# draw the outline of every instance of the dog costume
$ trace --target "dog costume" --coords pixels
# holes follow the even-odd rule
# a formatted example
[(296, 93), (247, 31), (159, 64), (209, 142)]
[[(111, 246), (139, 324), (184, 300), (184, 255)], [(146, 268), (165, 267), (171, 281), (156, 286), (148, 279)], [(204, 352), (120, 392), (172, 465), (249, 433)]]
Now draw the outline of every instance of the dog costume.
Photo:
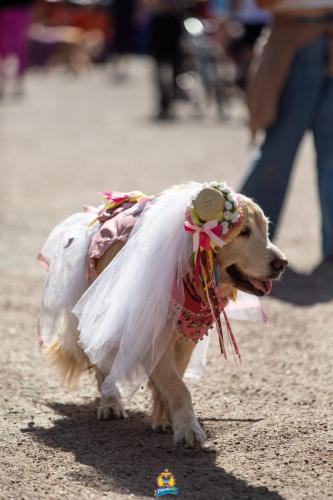
[[(240, 195), (236, 195), (225, 183), (202, 184), (191, 182), (175, 189), (169, 189), (151, 198), (137, 192), (127, 194), (111, 192), (103, 193), (105, 205), (96, 209), (91, 207), (66, 219), (52, 231), (39, 256), (39, 260), (49, 268), (45, 284), (39, 326), (40, 338), (47, 343), (53, 334), (64, 338), (66, 326), (75, 324), (80, 332), (79, 343), (92, 363), (98, 366), (107, 375), (101, 391), (107, 397), (115, 392), (116, 384), (121, 383), (127, 394), (132, 394), (152, 372), (169, 343), (174, 330), (194, 341), (201, 340), (216, 323), (222, 353), (226, 356), (227, 350), (224, 341), (220, 316), (224, 318), (231, 347), (235, 355), (240, 356), (227, 316), (226, 309), (230, 311), (230, 316), (239, 319), (264, 319), (259, 300), (246, 294), (232, 306), (220, 298), (214, 253), (239, 235), (247, 216), (246, 206)], [(100, 276), (96, 277), (96, 262), (117, 239), (127, 243)]]

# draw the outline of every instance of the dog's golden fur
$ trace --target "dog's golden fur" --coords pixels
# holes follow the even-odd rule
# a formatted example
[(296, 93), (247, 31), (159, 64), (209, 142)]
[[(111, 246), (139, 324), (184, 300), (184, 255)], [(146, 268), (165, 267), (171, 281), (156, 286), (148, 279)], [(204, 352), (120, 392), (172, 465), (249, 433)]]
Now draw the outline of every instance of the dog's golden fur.
[(82, 373), (82, 372), (86, 370), (88, 366), (88, 361), (82, 349), (80, 354), (80, 356), (74, 354), (64, 348), (59, 338), (54, 338), (49, 344), (46, 349), (46, 354), (49, 361), (57, 370), (59, 374), (61, 382), (71, 389), (75, 388)]
[[(152, 424), (153, 428), (162, 430), (173, 429), (176, 444), (184, 441), (187, 446), (193, 446), (194, 442), (203, 443), (205, 436), (193, 411), (190, 393), (183, 380), (183, 375), (190, 359), (195, 345), (193, 341), (186, 338), (175, 331), (168, 347), (150, 377), (149, 386), (153, 395)], [(269, 241), (268, 234), (268, 222), (259, 206), (251, 200), (246, 198), (248, 214), (245, 230), (231, 242), (220, 250), (217, 257), (218, 270), (221, 294), (225, 298), (229, 297), (235, 292), (235, 288), (242, 288), (227, 271), (229, 267), (235, 265), (245, 274), (258, 280), (276, 279), (287, 263), (284, 256), (278, 248)], [(75, 348), (68, 351), (64, 339), (57, 339), (50, 344), (47, 351), (50, 360), (60, 371), (62, 380), (73, 386), (79, 376), (88, 366), (88, 361), (81, 348), (77, 345), (78, 331), (74, 328), (68, 334), (71, 346), (75, 343)], [(109, 398), (102, 398), (98, 411), (98, 417), (104, 419), (112, 415), (125, 418), (126, 414), (121, 404), (120, 395)], [(98, 263), (97, 271), (99, 275), (122, 248), (123, 243), (117, 242), (110, 248), (105, 253)], [(99, 389), (106, 375), (96, 368), (96, 376)], [(278, 272), (271, 264), (277, 260), (281, 263), (281, 268)]]

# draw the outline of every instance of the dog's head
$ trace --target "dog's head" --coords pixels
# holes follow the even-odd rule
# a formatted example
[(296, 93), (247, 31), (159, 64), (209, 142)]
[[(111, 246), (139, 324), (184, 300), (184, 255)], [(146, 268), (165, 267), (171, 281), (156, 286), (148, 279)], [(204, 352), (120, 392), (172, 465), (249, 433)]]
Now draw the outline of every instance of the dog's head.
[(252, 200), (243, 196), (242, 201), (246, 203), (248, 215), (240, 233), (229, 243), (222, 248), (217, 254), (217, 265), (220, 287), (222, 295), (226, 296), (230, 295), (232, 287), (255, 295), (260, 296), (270, 293), (272, 286), (272, 280), (279, 278), (288, 263), (285, 256), (279, 249), (279, 248), (271, 243), (268, 236), (268, 221), (260, 207)]

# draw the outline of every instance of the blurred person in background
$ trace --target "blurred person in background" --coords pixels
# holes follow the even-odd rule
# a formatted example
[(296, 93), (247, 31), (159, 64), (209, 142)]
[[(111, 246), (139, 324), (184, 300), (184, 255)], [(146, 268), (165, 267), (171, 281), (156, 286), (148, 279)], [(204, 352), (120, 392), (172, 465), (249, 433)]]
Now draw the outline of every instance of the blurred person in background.
[(243, 89), (245, 88), (248, 71), (252, 58), (254, 45), (261, 33), (263, 28), (270, 23), (271, 17), (269, 12), (258, 7), (255, 0), (230, 0), (229, 7), (232, 19), (240, 24), (241, 28), (241, 34), (235, 37), (230, 45), (229, 52), (231, 56), (237, 64), (237, 70), (238, 74), (235, 82)]
[(158, 96), (158, 109), (156, 119), (168, 119), (172, 117), (172, 107), (176, 86), (176, 77), (180, 70), (181, 62), (181, 37), (183, 29), (182, 24), (181, 10), (178, 6), (176, 1), (170, 0), (157, 0), (154, 2), (150, 2), (149, 5), (152, 11), (152, 18), (150, 23), (148, 49), (155, 63), (155, 79)]
[(121, 82), (127, 78), (127, 55), (133, 52), (134, 44), (134, 19), (136, 7), (136, 0), (113, 0), (111, 4), (112, 20), (114, 30), (114, 34), (111, 46), (111, 60), (113, 64), (115, 80)]
[[(7, 77), (13, 78), (15, 84), (14, 93), (19, 96), (23, 91), (23, 79), (25, 72), (29, 65), (27, 32), (32, 18), (32, 8), (33, 0), (0, 0), (0, 98), (3, 92), (5, 81)], [(16, 60), (13, 71), (13, 64), (8, 65), (8, 59), (14, 56)]]
[(333, 99), (333, 0), (257, 0), (261, 6), (269, 8), (273, 15), (272, 29), (257, 61), (254, 62), (248, 90), (248, 103), (250, 115), (250, 125), (253, 136), (260, 130), (265, 131), (264, 139), (256, 150), (246, 180), (240, 190), (257, 201), (271, 220), (270, 233), (274, 237), (285, 197), (291, 172), (299, 145), (307, 130), (312, 131), (316, 153), (317, 176), (322, 226), (322, 248), (324, 259), (331, 261), (333, 257)]

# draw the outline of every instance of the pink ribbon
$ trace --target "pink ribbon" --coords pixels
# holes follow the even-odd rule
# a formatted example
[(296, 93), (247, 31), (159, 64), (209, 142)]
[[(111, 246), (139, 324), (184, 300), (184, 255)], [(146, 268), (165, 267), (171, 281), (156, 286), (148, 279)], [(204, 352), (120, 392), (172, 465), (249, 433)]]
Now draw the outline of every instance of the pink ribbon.
[(127, 193), (123, 193), (115, 191), (110, 191), (112, 192), (105, 191), (107, 192), (100, 192), (101, 195), (110, 202), (120, 203), (129, 199), (139, 197), (143, 197), (143, 193), (142, 193), (138, 191), (134, 191)]
[(221, 229), (217, 221), (218, 220), (207, 221), (207, 222), (201, 226), (190, 223), (189, 221), (185, 221), (184, 225), (185, 231), (193, 233), (193, 251), (196, 257), (195, 267), (194, 282), (197, 283), (199, 282), (199, 278), (201, 258), (201, 249), (208, 251), (212, 240), (215, 244), (222, 248), (226, 244), (222, 239), (217, 236), (221, 234)]
[(115, 191), (111, 192), (100, 192), (99, 195), (100, 193), (103, 197), (109, 201), (113, 201), (114, 202), (119, 203), (126, 200), (128, 198), (129, 194), (122, 193)]
[(185, 230), (189, 232), (193, 233), (193, 249), (194, 253), (198, 252), (200, 248), (207, 250), (209, 250), (211, 241), (221, 248), (226, 244), (222, 239), (218, 237), (221, 233), (221, 229), (216, 219), (207, 222), (201, 226), (193, 224), (188, 221), (185, 221), (184, 226)]

